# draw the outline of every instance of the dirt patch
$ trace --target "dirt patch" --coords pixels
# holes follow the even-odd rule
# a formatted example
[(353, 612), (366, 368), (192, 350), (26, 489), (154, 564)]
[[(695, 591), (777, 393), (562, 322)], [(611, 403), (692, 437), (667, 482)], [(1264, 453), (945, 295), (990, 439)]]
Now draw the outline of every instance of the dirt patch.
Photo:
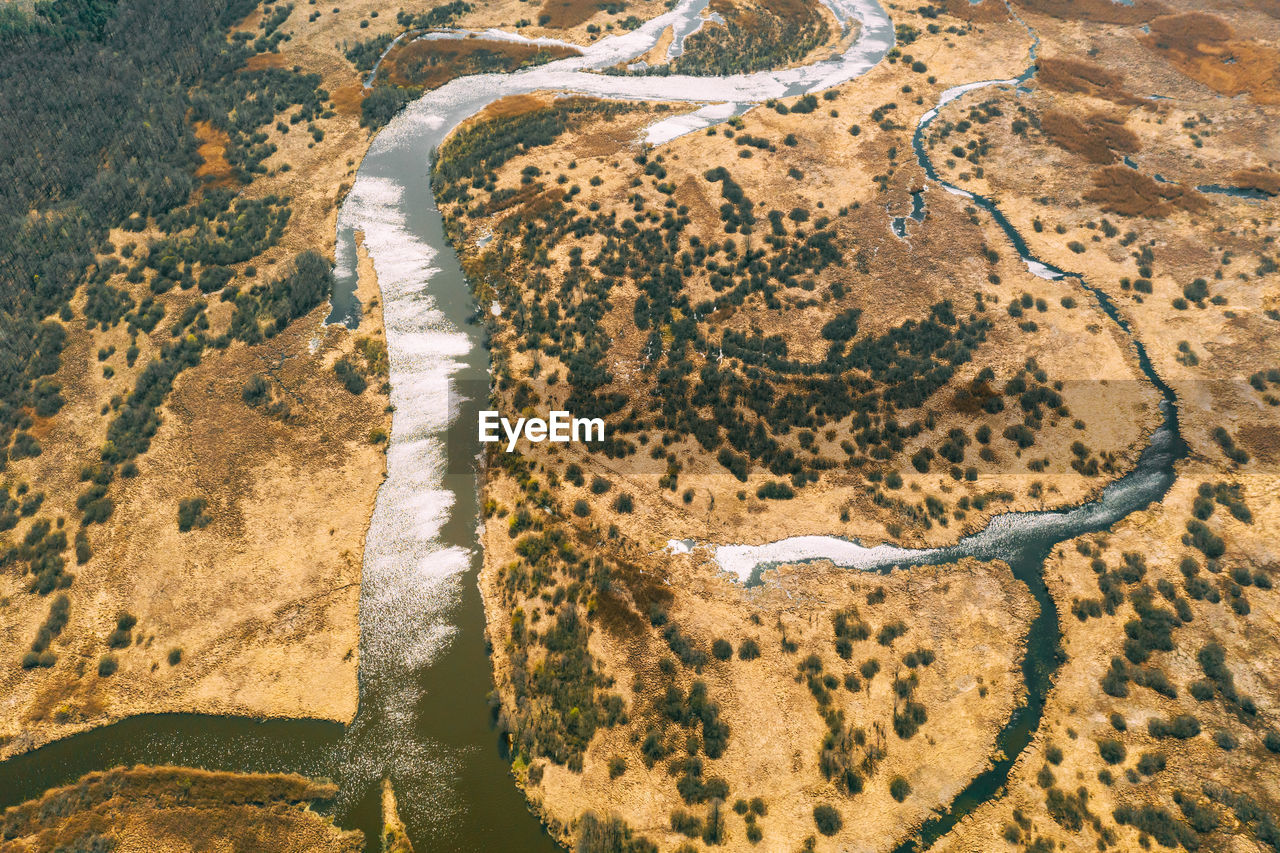
[(1205, 13), (1193, 12), (1185, 14), (1162, 16), (1150, 21), (1150, 33), (1140, 37), (1141, 44), (1164, 57), (1182, 73), (1215, 91), (1228, 96), (1247, 94), (1258, 104), (1280, 104), (1280, 51), (1255, 41), (1237, 38), (1228, 23), (1222, 19)]
[(1193, 212), (1207, 209), (1210, 205), (1194, 191), (1189, 191), (1178, 185), (1160, 183), (1136, 171), (1123, 166), (1108, 166), (1096, 171), (1091, 178), (1095, 187), (1084, 195), (1085, 199), (1099, 205), (1103, 210), (1126, 216), (1139, 216), (1147, 218), (1164, 218), (1178, 208)]
[(1097, 113), (1087, 116), (1083, 121), (1068, 113), (1050, 109), (1041, 116), (1041, 129), (1052, 142), (1065, 150), (1081, 155), (1095, 163), (1108, 164), (1115, 162), (1121, 155), (1136, 152), (1140, 147), (1138, 139), (1126, 126), (1123, 119)]

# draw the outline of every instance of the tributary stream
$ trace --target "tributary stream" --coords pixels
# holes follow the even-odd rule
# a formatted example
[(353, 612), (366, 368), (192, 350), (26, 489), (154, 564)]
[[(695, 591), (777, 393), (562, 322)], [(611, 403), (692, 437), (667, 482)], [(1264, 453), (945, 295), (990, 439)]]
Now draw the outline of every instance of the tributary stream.
[[(657, 121), (646, 138), (654, 144), (725, 119), (767, 99), (817, 91), (849, 81), (875, 66), (893, 45), (893, 23), (875, 0), (827, 0), (840, 20), (858, 19), (861, 34), (844, 54), (798, 68), (718, 78), (604, 75), (595, 71), (644, 54), (668, 25), (687, 33), (708, 0), (684, 0), (673, 10), (624, 35), (602, 39), (575, 57), (507, 74), (483, 74), (454, 80), (411, 105), (375, 138), (339, 216), (333, 322), (354, 318), (355, 234), (361, 231), (378, 275), (389, 347), (393, 424), (386, 469), (367, 539), (362, 583), (359, 711), (351, 726), (304, 720), (262, 721), (186, 714), (144, 715), (63, 739), (0, 764), (0, 807), (16, 804), (94, 770), (145, 762), (248, 771), (290, 771), (336, 779), (341, 793), (333, 808), (340, 825), (364, 830), (370, 850), (376, 850), (381, 826), (378, 785), (385, 776), (394, 783), (402, 816), (418, 853), (494, 850), (550, 853), (559, 849), (532, 815), (510, 777), (486, 701), (492, 675), (484, 644), (484, 613), (475, 581), (479, 566), (476, 438), (472, 429), (481, 400), (466, 398), (465, 389), (487, 388), (488, 361), (480, 327), (467, 322), (476, 310), (432, 197), (428, 176), (432, 153), (454, 127), (499, 97), (545, 90), (639, 100), (700, 102), (698, 111)], [(1027, 697), (997, 738), (1004, 757), (969, 784), (947, 810), (924, 825), (923, 847), (1000, 790), (1016, 758), (1035, 734), (1058, 661), (1059, 617), (1042, 578), (1043, 561), (1056, 544), (1109, 526), (1161, 499), (1173, 481), (1173, 463), (1184, 454), (1173, 393), (1156, 375), (1140, 343), (1105, 293), (1088, 288), (1131, 341), (1143, 372), (1163, 396), (1163, 420), (1132, 472), (1109, 486), (1097, 501), (1068, 510), (1004, 514), (950, 548), (918, 551), (816, 536), (756, 546), (719, 546), (715, 553), (722, 567), (745, 577), (754, 565), (820, 559), (869, 571), (900, 565), (948, 562), (966, 556), (1005, 560), (1036, 597), (1041, 610), (1031, 626), (1024, 663)], [(927, 156), (924, 138), (936, 109), (923, 117), (912, 144), (933, 187), (966, 195), (993, 216), (1033, 272), (1051, 279), (1071, 275), (1031, 257), (1025, 241), (992, 202), (942, 182)], [(1032, 76), (1034, 65), (1019, 80), (977, 83), (947, 91), (938, 105), (985, 85), (1017, 85)], [(910, 227), (929, 227), (923, 214)]]

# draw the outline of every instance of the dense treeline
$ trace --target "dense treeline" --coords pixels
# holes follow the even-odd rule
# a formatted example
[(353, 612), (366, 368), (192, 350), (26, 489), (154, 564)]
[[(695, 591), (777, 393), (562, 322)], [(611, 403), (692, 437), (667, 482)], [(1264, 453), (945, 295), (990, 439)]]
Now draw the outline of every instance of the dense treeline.
[[(252, 51), (245, 37), (227, 41), (227, 29), (256, 6), (254, 0), (125, 0), (39, 3), (29, 17), (9, 9), (0, 21), (0, 122), (0, 326), (0, 446), (23, 425), (22, 407), (32, 405), (41, 378), (57, 370), (64, 333), (50, 315), (69, 319), (66, 302), (97, 264), (89, 317), (108, 326), (131, 310), (130, 298), (104, 281), (115, 268), (98, 263), (110, 227), (139, 230), (151, 221), (174, 236), (143, 251), (129, 275), (137, 282), (146, 268), (156, 269), (151, 288), (160, 293), (175, 282), (187, 286), (194, 275), (193, 264), (223, 264), (244, 260), (278, 240), (288, 213), (281, 200), (231, 202), (231, 192), (210, 193), (202, 204), (188, 209), (199, 159), (192, 121), (205, 121), (228, 134), (227, 158), (241, 181), (262, 170), (261, 161), (273, 151), (259, 129), (293, 106), (301, 107), (293, 118), (302, 121), (319, 115), (326, 93), (315, 88), (319, 78), (280, 69), (241, 70)], [(142, 308), (132, 328), (151, 331), (164, 308), (152, 302)], [(29, 441), (19, 438), (19, 455), (32, 455)]]
[[(0, 562), (30, 575), (28, 591), (44, 596), (73, 582), (64, 553), (73, 546), (77, 565), (92, 559), (88, 529), (112, 516), (112, 481), (137, 475), (136, 457), (146, 451), (160, 423), (159, 409), (181, 371), (199, 362), (206, 347), (266, 338), (326, 299), (332, 286), (328, 261), (311, 251), (299, 254), (287, 275), (242, 290), (231, 283), (237, 272), (227, 265), (246, 262), (279, 241), (289, 220), (288, 198), (238, 198), (233, 188), (266, 171), (262, 162), (274, 152), (264, 128), (311, 121), (329, 115), (319, 77), (276, 68), (250, 70), (245, 61), (256, 52), (275, 49), (292, 6), (278, 6), (253, 32), (228, 32), (258, 5), (257, 0), (56, 0), (36, 3), (29, 14), (7, 4), (0, 13), (0, 385), (0, 463), (44, 452), (31, 430), (34, 417), (52, 417), (63, 406), (62, 385), (53, 380), (74, 314), (69, 300), (84, 285), (86, 327), (107, 329), (124, 322), (131, 337), (124, 361), (134, 368), (141, 352), (138, 337), (155, 333), (152, 358), (137, 375), (131, 394), (115, 396), (101, 413), (109, 419), (100, 461), (81, 470), (83, 490), (76, 500), (81, 526), (70, 543), (64, 520), (35, 519), (19, 543), (0, 553)], [(197, 299), (158, 333), (165, 311), (164, 293), (176, 287), (220, 295), (237, 306), (231, 328), (219, 334), (210, 328), (204, 299)], [(68, 598), (57, 597), (24, 665), (52, 666), (56, 660), (46, 646), (67, 619)], [(225, 136), (226, 171), (201, 179), (198, 128)], [(19, 493), (15, 499), (5, 493), (0, 521), (8, 530), (23, 516), (35, 515), (44, 497)], [(113, 228), (149, 235), (117, 247), (107, 239)], [(144, 281), (151, 294), (136, 295)], [(115, 347), (98, 352), (102, 362)]]

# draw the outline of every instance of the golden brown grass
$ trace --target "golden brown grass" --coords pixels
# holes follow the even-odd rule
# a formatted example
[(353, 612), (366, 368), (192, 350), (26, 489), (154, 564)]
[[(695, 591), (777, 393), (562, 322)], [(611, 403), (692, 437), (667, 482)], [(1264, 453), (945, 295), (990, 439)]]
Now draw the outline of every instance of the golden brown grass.
[(355, 82), (335, 89), (332, 94), (332, 100), (336, 112), (343, 116), (354, 117), (360, 116), (362, 104), (367, 91), (361, 82)]
[(286, 57), (280, 53), (262, 53), (249, 57), (244, 66), (247, 70), (259, 70), (271, 68), (282, 68), (286, 67), (287, 63)]

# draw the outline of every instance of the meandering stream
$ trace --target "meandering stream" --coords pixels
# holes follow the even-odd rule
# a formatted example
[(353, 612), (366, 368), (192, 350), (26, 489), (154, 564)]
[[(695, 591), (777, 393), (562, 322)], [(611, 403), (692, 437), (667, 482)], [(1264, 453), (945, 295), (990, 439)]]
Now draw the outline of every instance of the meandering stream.
[[(390, 776), (417, 851), (493, 850), (558, 851), (514, 787), (485, 709), (491, 674), (483, 639), (484, 616), (475, 582), (479, 561), (475, 435), (462, 429), (446, 443), (451, 423), (472, 423), (481, 400), (462, 399), (457, 389), (487, 387), (488, 364), (479, 329), (466, 323), (475, 309), (431, 195), (427, 173), (434, 150), (456, 125), (500, 97), (547, 89), (613, 98), (700, 102), (700, 110), (658, 121), (645, 138), (654, 144), (717, 122), (767, 99), (824, 89), (853, 79), (876, 65), (893, 45), (893, 23), (875, 0), (829, 0), (840, 19), (858, 18), (861, 34), (843, 55), (798, 68), (719, 78), (604, 75), (595, 71), (640, 56), (654, 45), (666, 26), (689, 33), (707, 0), (687, 0), (628, 34), (600, 40), (575, 57), (507, 74), (485, 74), (454, 80), (412, 104), (375, 138), (340, 213), (333, 322), (354, 316), (355, 232), (361, 232), (379, 278), (389, 350), (394, 415), (387, 465), (367, 539), (361, 599), (360, 708), (351, 727), (314, 721), (270, 721), (182, 714), (140, 716), (70, 737), (0, 764), (0, 808), (96, 769), (131, 763), (165, 763), (251, 771), (293, 771), (337, 779), (342, 790), (334, 811), (340, 823), (364, 830), (373, 851), (379, 835), (378, 784)], [(1005, 559), (1036, 596), (1041, 609), (1031, 628), (1024, 665), (1028, 699), (998, 736), (1005, 758), (971, 783), (943, 816), (932, 819), (922, 830), (926, 844), (998, 790), (1037, 727), (1057, 662), (1058, 616), (1041, 576), (1044, 559), (1056, 543), (1108, 526), (1161, 498), (1173, 480), (1172, 464), (1184, 453), (1173, 392), (1160, 380), (1128, 325), (1105, 294), (1089, 287), (1106, 314), (1129, 336), (1144, 374), (1162, 394), (1164, 419), (1131, 473), (1109, 486), (1098, 500), (1070, 510), (999, 515), (985, 529), (948, 548), (918, 551), (806, 536), (760, 546), (718, 546), (720, 566), (746, 577), (755, 566), (817, 558), (872, 571), (910, 563), (943, 563), (965, 556)], [(992, 215), (1033, 272), (1052, 279), (1072, 275), (1035, 259), (1018, 233), (993, 203), (941, 180), (928, 158), (923, 138), (937, 108), (923, 117), (912, 140), (921, 165), (935, 186), (966, 195)], [(937, 106), (983, 85), (1015, 85), (1034, 72), (1034, 65), (1018, 80), (974, 83), (947, 91)], [(919, 207), (912, 228), (929, 226)]]

